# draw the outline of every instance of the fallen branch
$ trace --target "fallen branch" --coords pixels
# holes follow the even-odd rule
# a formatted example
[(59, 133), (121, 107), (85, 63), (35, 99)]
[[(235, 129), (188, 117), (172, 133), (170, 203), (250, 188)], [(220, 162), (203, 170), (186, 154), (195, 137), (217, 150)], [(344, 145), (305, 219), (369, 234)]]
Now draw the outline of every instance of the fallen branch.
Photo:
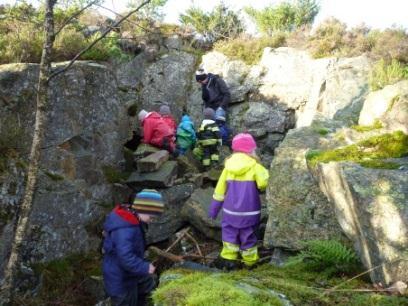
[[(387, 263), (382, 263), (369, 269), (339, 284), (330, 289), (326, 290), (328, 291), (322, 294), (324, 295), (324, 294), (332, 292), (337, 291), (336, 289), (349, 282), (355, 279), (372, 271), (381, 267)], [(389, 262), (389, 264), (394, 263), (401, 260), (405, 261), (408, 259), (401, 258), (396, 259), (396, 260)]]
[[(198, 243), (194, 237), (187, 232), (186, 231), (186, 236), (194, 243), (200, 256), (204, 256), (203, 255), (200, 248)], [(205, 256), (204, 257), (205, 259)]]
[(180, 233), (178, 238), (165, 250), (165, 252), (169, 252), (185, 235), (190, 229), (190, 227), (188, 227), (179, 232)]
[(201, 255), (191, 254), (187, 254), (182, 256), (180, 255), (176, 255), (170, 252), (161, 250), (161, 249), (154, 246), (149, 246), (149, 250), (153, 252), (157, 255), (164, 258), (168, 259), (173, 262), (183, 262), (188, 259), (211, 259), (215, 260), (217, 258), (212, 257), (208, 257)]
[(170, 261), (177, 262), (183, 262), (184, 260), (184, 258), (182, 256), (176, 255), (172, 253), (164, 251), (154, 246), (150, 246), (149, 249), (159, 256), (163, 257), (170, 260)]
[(183, 259), (199, 259), (210, 260), (214, 260), (217, 258), (215, 257), (211, 257), (199, 255), (193, 254), (188, 254), (186, 255), (182, 255)]

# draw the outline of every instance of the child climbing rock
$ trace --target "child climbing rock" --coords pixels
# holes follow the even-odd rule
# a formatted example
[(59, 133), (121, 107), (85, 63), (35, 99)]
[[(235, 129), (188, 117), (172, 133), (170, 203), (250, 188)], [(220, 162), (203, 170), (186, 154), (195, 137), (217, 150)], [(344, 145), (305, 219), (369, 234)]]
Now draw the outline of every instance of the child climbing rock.
[(194, 127), (194, 123), (192, 122), (190, 117), (187, 115), (183, 115), (183, 116), (180, 123), (177, 128), (176, 139), (176, 141), (177, 147), (182, 155), (184, 154), (190, 149), (194, 148), (194, 147), (196, 140), (196, 135)]
[(211, 108), (205, 108), (203, 114), (204, 118), (199, 129), (197, 133), (197, 141), (196, 146), (193, 151), (194, 155), (201, 160), (204, 167), (208, 167), (212, 165), (210, 164), (218, 163), (219, 159), (219, 147), (222, 141), (221, 138), (219, 128), (215, 121), (215, 111)]
[(175, 120), (171, 113), (170, 109), (168, 105), (162, 105), (159, 110), (159, 112), (163, 119), (172, 130), (173, 132), (173, 134), (175, 137), (177, 125)]
[(121, 204), (115, 207), (112, 212), (108, 215), (104, 224), (103, 263), (103, 273), (105, 289), (107, 293), (110, 297), (112, 306), (124, 305), (129, 306), (146, 305), (146, 300), (150, 292), (154, 289), (156, 285), (152, 275), (155, 271), (155, 267), (150, 263), (144, 259), (145, 243), (143, 224), (151, 222), (152, 218), (162, 213), (164, 209), (164, 203), (161, 194), (155, 190), (145, 189), (129, 199), (129, 203)]
[(170, 153), (174, 153), (176, 148), (175, 139), (175, 129), (169, 126), (160, 114), (156, 112), (148, 112), (143, 109), (139, 112), (138, 117), (139, 121), (143, 130), (143, 137), (141, 142), (152, 145), (156, 147), (168, 150)]
[(218, 108), (215, 113), (215, 119), (217, 124), (219, 128), (222, 141), (222, 145), (230, 147), (231, 145), (230, 135), (232, 134), (231, 131), (226, 122), (226, 115), (225, 111), (221, 108)]
[(232, 141), (232, 146), (233, 154), (226, 159), (225, 166), (219, 179), (213, 195), (213, 199), (209, 211), (209, 217), (215, 219), (221, 209), (223, 210), (222, 221), (222, 234), (223, 248), (220, 255), (221, 259), (218, 263), (220, 263), (228, 269), (233, 268), (238, 262), (238, 257), (241, 253), (242, 262), (249, 267), (254, 265), (259, 260), (257, 245), (257, 239), (255, 232), (260, 222), (261, 206), (259, 191), (265, 190), (269, 177), (269, 173), (259, 162), (255, 153), (256, 143), (253, 137), (250, 134), (242, 133), (235, 136)]

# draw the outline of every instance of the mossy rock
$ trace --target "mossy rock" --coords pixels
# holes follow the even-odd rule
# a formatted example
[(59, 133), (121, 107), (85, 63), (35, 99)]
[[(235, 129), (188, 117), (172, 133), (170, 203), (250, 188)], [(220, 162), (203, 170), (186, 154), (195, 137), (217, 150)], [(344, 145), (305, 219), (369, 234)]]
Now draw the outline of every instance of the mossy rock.
[[(404, 297), (390, 296), (378, 294), (362, 293), (352, 290), (364, 288), (371, 285), (362, 280), (357, 279), (347, 282), (343, 282), (352, 277), (329, 277), (324, 273), (319, 273), (308, 270), (304, 264), (299, 264), (281, 267), (265, 264), (251, 270), (243, 270), (226, 273), (206, 273), (189, 270), (173, 269), (162, 274), (160, 286), (153, 294), (154, 305), (292, 305), (290, 304), (307, 306), (318, 305), (348, 305), (352, 306), (369, 305), (377, 306), (388, 305), (406, 305), (408, 298)], [(336, 291), (330, 292), (326, 290), (340, 284), (343, 291)]]
[(351, 161), (356, 162), (365, 167), (393, 169), (398, 168), (395, 164), (386, 161), (382, 162), (380, 161), (384, 159), (397, 158), (408, 156), (408, 136), (400, 131), (392, 133), (384, 134), (378, 136), (374, 136), (351, 145), (331, 150), (324, 151), (312, 150), (308, 151), (306, 157), (308, 164), (314, 167), (319, 163), (326, 163), (332, 161)]

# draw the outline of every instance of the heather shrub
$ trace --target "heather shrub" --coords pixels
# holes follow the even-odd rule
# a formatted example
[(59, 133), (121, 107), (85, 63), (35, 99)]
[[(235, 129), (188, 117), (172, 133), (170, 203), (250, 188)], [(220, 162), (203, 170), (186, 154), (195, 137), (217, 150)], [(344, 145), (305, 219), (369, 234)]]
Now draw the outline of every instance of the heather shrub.
[(36, 25), (31, 23), (24, 23), (17, 21), (13, 22), (10, 22), (7, 27), (7, 31), (0, 33), (0, 64), (18, 62), (39, 62), (41, 56), (43, 40), (43, 36)]
[(185, 14), (180, 14), (180, 22), (185, 26), (190, 26), (194, 28), (196, 32), (202, 35), (206, 39), (211, 42), (215, 42), (220, 39), (237, 38), (244, 30), (242, 22), (236, 13), (223, 4), (220, 4), (214, 8), (211, 12), (207, 13), (197, 7), (190, 7)]
[(408, 64), (408, 35), (406, 31), (402, 29), (387, 29), (381, 32), (377, 30), (369, 32), (369, 37), (372, 42), (373, 46), (371, 51), (371, 55), (375, 60), (384, 59), (388, 64), (394, 59), (404, 64)]
[(244, 9), (245, 13), (254, 21), (259, 31), (264, 34), (271, 35), (277, 31), (292, 31), (303, 26), (312, 24), (316, 15), (318, 14), (320, 8), (316, 0), (297, 0), (292, 2), (286, 1), (275, 5), (271, 5), (259, 10), (249, 6)]
[(227, 41), (221, 41), (214, 44), (214, 49), (221, 52), (229, 57), (236, 59), (242, 60), (249, 65), (256, 64), (260, 59), (262, 55), (264, 48), (269, 47), (276, 48), (284, 45), (286, 40), (286, 33), (280, 32), (274, 35), (269, 37), (255, 38), (250, 38), (240, 37), (235, 39), (231, 39)]
[(334, 18), (330, 18), (325, 21), (317, 27), (314, 33), (310, 38), (309, 43), (309, 48), (313, 57), (318, 58), (339, 55), (342, 49), (345, 45), (344, 37), (346, 33), (346, 24)]
[(408, 65), (405, 65), (395, 59), (391, 59), (391, 63), (387, 63), (384, 59), (380, 59), (374, 66), (370, 74), (369, 82), (371, 90), (375, 91), (381, 89), (389, 84), (393, 84), (403, 79), (408, 79)]
[(72, 27), (67, 27), (60, 32), (56, 37), (54, 44), (54, 61), (62, 61), (67, 60), (72, 58), (83, 49), (86, 47), (87, 43), (82, 33), (77, 31)]

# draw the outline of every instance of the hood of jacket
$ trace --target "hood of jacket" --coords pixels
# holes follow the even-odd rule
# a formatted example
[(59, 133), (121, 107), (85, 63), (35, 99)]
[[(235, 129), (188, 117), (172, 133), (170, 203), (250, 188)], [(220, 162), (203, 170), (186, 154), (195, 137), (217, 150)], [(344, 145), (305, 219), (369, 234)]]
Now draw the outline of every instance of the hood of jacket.
[(187, 115), (183, 115), (181, 119), (181, 122), (187, 122), (192, 123), (192, 122), (191, 118)]
[(158, 113), (153, 111), (154, 112), (149, 112), (145, 117), (143, 121), (144, 121), (148, 118), (151, 119), (149, 118), (159, 119), (163, 117)]
[(107, 217), (106, 219), (103, 227), (106, 232), (110, 232), (116, 230), (120, 228), (124, 228), (137, 226), (140, 222), (138, 218), (132, 213), (126, 209), (122, 208), (118, 205), (113, 210)]
[(256, 160), (248, 155), (244, 153), (234, 153), (226, 160), (225, 165), (225, 169), (231, 173), (235, 175), (241, 175), (245, 173), (250, 170), (250, 169), (256, 165)]

